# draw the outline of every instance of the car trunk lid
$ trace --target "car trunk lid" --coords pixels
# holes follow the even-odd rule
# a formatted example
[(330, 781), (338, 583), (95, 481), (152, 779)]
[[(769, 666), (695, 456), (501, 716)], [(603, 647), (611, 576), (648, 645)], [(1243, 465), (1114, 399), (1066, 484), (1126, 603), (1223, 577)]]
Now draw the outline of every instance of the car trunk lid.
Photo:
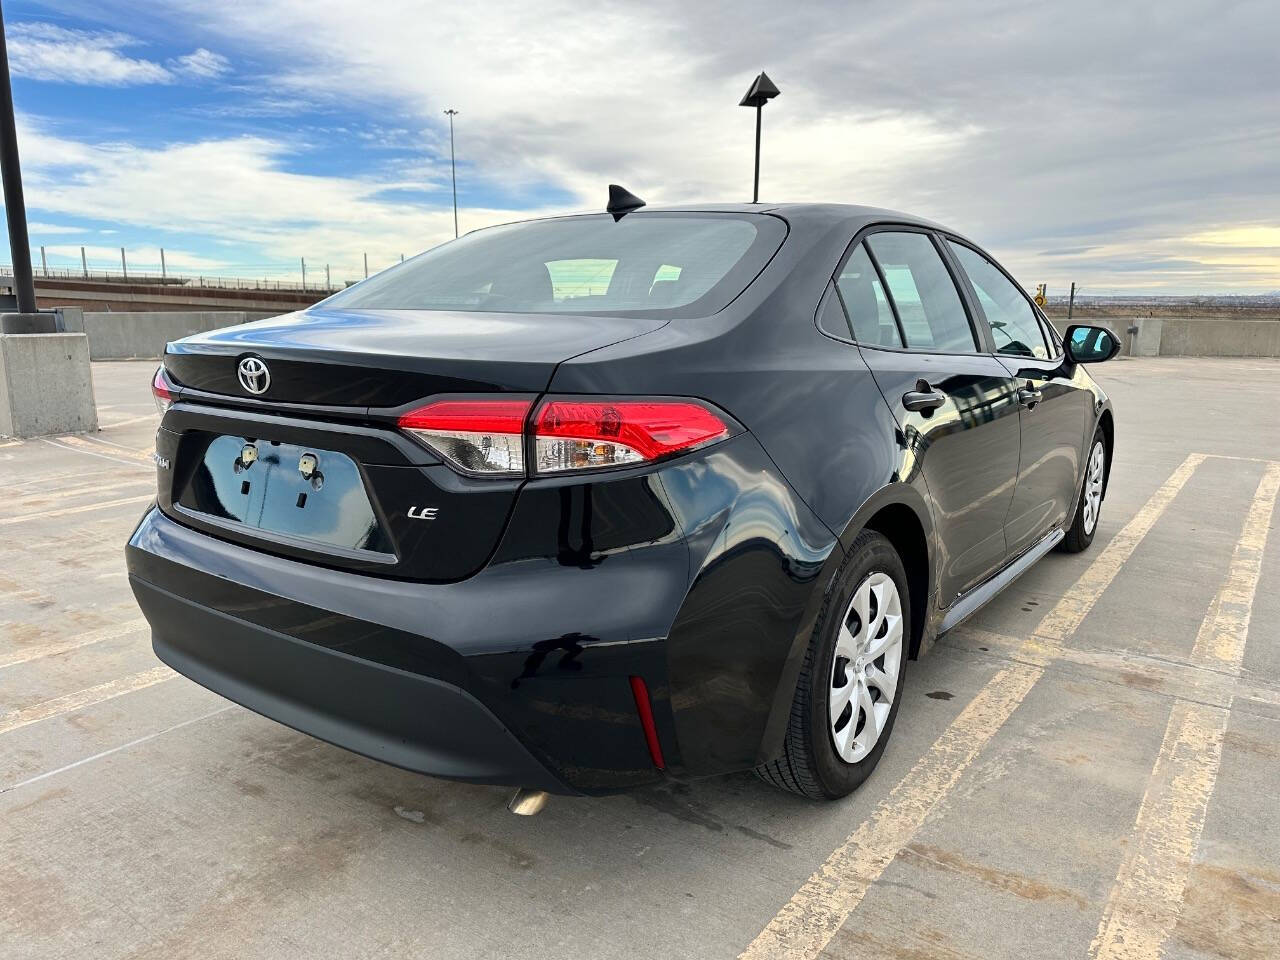
[[(437, 582), (461, 579), (477, 571), (497, 546), (522, 480), (464, 477), (396, 427), (396, 414), (441, 395), (463, 393), (534, 397), (545, 390), (558, 363), (572, 356), (658, 329), (664, 321), (642, 318), (392, 311), (315, 310), (198, 335), (169, 345), (163, 365), (175, 388), (175, 405), (165, 415), (157, 439), (161, 509), (182, 523), (254, 548), (310, 562), (384, 576)], [(261, 394), (252, 393), (236, 374), (239, 364), (247, 357), (260, 359), (269, 375)]]

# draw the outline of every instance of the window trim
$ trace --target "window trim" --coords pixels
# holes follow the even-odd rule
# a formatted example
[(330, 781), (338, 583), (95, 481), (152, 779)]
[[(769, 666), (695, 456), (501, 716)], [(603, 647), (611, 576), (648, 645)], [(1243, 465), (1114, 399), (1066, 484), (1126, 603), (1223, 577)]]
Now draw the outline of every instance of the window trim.
[[(838, 278), (858, 245), (874, 233), (890, 232), (923, 234), (930, 240), (945, 269), (950, 276), (965, 313), (975, 344), (974, 350), (959, 352), (905, 346), (907, 342), (896, 307), (871, 246), (867, 246), (866, 251), (875, 268), (892, 311), (904, 346), (896, 347), (852, 341), (861, 349), (872, 349), (893, 352), (929, 355), (973, 357), (994, 353), (984, 316), (980, 322), (969, 299), (967, 287), (962, 282), (940, 237), (939, 230), (916, 223), (907, 223), (892, 221), (879, 221), (864, 226), (857, 231), (841, 256), (830, 278), (839, 294)], [(852, 331), (852, 322), (842, 298), (841, 303)]]
[[(995, 258), (977, 244), (944, 230), (939, 236), (949, 243), (964, 247), (979, 256), (992, 266), (1007, 280), (1028, 305), (1037, 323), (1050, 355), (1048, 358), (1026, 357), (1015, 354), (1002, 353), (995, 347), (993, 334), (991, 334), (991, 352), (997, 357), (1017, 357), (1021, 360), (1028, 360), (1045, 363), (1057, 363), (1064, 357), (1064, 349), (1053, 334), (1046, 336), (1046, 326), (1052, 330), (1052, 326), (1023, 288)], [(990, 333), (990, 322), (966, 272), (952, 251), (948, 249), (948, 255), (954, 259), (955, 268), (973, 299), (975, 309), (981, 317), (984, 326)]]
[[(831, 279), (826, 286), (815, 310), (814, 319), (815, 325), (819, 333), (838, 342), (857, 345), (857, 341), (853, 337), (853, 332), (850, 317), (837, 288), (835, 281)], [(826, 329), (822, 322), (822, 318), (831, 298), (835, 298), (841, 313), (845, 320), (848, 333), (844, 336)]]

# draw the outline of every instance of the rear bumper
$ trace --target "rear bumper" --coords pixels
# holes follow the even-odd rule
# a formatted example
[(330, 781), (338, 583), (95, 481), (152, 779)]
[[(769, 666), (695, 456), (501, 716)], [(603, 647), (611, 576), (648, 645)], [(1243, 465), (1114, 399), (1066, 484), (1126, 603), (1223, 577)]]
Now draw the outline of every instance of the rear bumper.
[[(779, 748), (804, 650), (822, 597), (823, 569), (838, 560), (834, 538), (780, 480), (754, 438), (745, 433), (655, 472), (617, 472), (586, 484), (580, 477), (529, 481), (520, 492), (499, 547), (478, 574), (458, 582), (429, 583), (370, 576), (271, 554), (195, 530), (153, 508), (142, 519), (125, 549), (131, 584), (152, 627), (156, 654), (192, 679), (269, 717), (371, 757), (436, 776), (588, 794), (616, 792), (670, 777), (687, 778), (752, 768)], [(654, 767), (630, 678), (644, 679), (666, 770)]]
[(256, 712), (328, 742), (402, 768), (456, 780), (529, 787), (559, 793), (576, 793), (551, 773), (477, 699), (455, 685), (319, 647), (186, 600), (133, 575), (130, 586), (152, 628), (154, 653), (165, 663), (196, 682)]

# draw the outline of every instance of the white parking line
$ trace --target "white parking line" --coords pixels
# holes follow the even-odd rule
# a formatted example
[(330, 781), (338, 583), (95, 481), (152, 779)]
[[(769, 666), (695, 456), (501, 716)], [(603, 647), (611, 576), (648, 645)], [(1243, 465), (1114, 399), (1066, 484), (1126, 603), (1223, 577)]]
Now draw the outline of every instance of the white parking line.
[(114, 680), (0, 715), (0, 736), (26, 726), (65, 714), (157, 684), (179, 675), (166, 666), (159, 666), (143, 672)]
[(816, 958), (864, 897), (869, 888), (910, 841), (937, 804), (944, 799), (985, 744), (995, 735), (1043, 674), (1057, 649), (1079, 626), (1096, 601), (1205, 457), (1194, 453), (1184, 461), (1114, 538), (1045, 617), (1021, 651), (1032, 662), (1013, 664), (999, 671), (967, 706), (868, 819), (844, 841), (793, 896), (740, 956), (740, 960)]
[(112, 429), (149, 421), (158, 422), (160, 418), (154, 413), (150, 414), (146, 414), (108, 423), (103, 421), (100, 425), (104, 429)]
[(48, 438), (40, 438), (43, 443), (59, 449), (78, 453), (141, 469), (150, 468), (151, 464), (144, 464), (135, 460), (128, 459), (64, 443)]
[(71, 445), (84, 451), (96, 449), (99, 453), (104, 452), (138, 461), (149, 466), (154, 466), (154, 462), (150, 453), (103, 438), (92, 436), (83, 437), (72, 435), (64, 435), (56, 438), (59, 443)]
[[(1231, 704), (1230, 698), (1225, 708), (1193, 703), (1175, 703), (1134, 827), (1134, 841), (1120, 867), (1090, 953), (1099, 960), (1156, 960), (1177, 923), (1193, 858), (1201, 836), (1209, 802), (1216, 783)], [(1271, 464), (1261, 480), (1234, 551), (1228, 574), (1202, 623), (1192, 655), (1192, 660), (1238, 673), (1242, 661), (1271, 518), (1280, 488), (1280, 465)]]
[(10, 652), (0, 652), (0, 670), (19, 664), (62, 654), (80, 648), (142, 631), (148, 628), (147, 622), (142, 618), (136, 618), (129, 621), (39, 645), (24, 645)]
[(7, 786), (0, 787), (0, 795), (43, 780), (150, 741), (169, 733), (203, 721), (237, 708), (237, 704), (229, 704), (218, 709), (200, 716), (173, 725), (160, 731), (155, 732), (55, 769)]
[(0, 518), (0, 526), (6, 526), (36, 520), (53, 518), (71, 515), (129, 504), (140, 503), (154, 499), (154, 493), (146, 494), (51, 510), (11, 517)]

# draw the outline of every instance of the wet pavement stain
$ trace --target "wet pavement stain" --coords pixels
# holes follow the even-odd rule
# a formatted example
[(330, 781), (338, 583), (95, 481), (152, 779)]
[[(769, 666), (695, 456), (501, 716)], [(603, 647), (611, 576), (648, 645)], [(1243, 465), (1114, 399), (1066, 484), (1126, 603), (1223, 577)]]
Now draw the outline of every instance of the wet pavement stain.
[(1275, 960), (1280, 942), (1280, 874), (1258, 867), (1237, 867), (1208, 863), (1193, 865), (1184, 894), (1183, 908), (1173, 935), (1181, 943), (1206, 955), (1234, 960)]
[(926, 844), (912, 843), (904, 849), (904, 854), (914, 861), (965, 875), (1025, 900), (1036, 901), (1060, 901), (1074, 904), (1079, 910), (1084, 910), (1087, 905), (1085, 898), (1076, 892), (1020, 874), (971, 862), (954, 852)]

